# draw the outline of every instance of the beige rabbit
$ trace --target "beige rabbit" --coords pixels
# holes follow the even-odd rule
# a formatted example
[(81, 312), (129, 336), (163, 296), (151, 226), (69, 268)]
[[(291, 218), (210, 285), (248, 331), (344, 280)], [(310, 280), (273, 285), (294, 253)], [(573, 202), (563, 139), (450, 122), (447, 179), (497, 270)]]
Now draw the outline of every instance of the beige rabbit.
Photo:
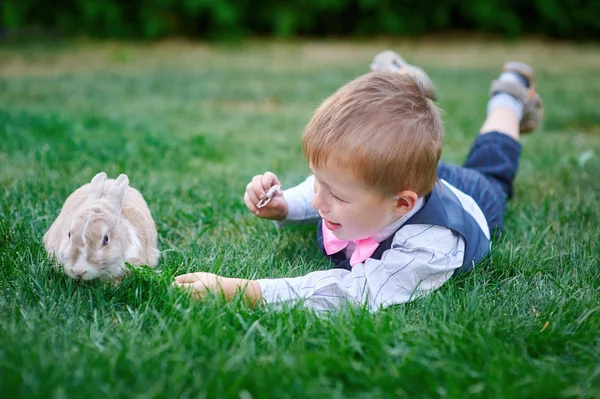
[(68, 197), (58, 217), (44, 236), (45, 249), (64, 267), (66, 274), (77, 280), (90, 280), (98, 278), (105, 280), (119, 280), (126, 272), (125, 262), (135, 265), (156, 266), (160, 254), (157, 248), (157, 234), (155, 225), (147, 205), (142, 196), (136, 189), (129, 187), (128, 177), (122, 173), (116, 180), (107, 178), (106, 173), (102, 172), (94, 177), (91, 182), (79, 188)]

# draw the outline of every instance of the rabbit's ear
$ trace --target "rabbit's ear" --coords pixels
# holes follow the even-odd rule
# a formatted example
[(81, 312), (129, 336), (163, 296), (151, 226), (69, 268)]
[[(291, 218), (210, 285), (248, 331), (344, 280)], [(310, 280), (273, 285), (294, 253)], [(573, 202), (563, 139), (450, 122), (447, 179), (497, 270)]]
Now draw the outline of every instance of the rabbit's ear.
[(90, 197), (94, 199), (98, 199), (102, 198), (104, 185), (107, 179), (107, 176), (105, 172), (100, 172), (92, 179), (90, 184), (91, 188), (90, 193)]
[(124, 197), (125, 191), (129, 183), (127, 175), (121, 174), (117, 179), (112, 185), (108, 191), (106, 195), (106, 199), (112, 204), (116, 207), (120, 209)]

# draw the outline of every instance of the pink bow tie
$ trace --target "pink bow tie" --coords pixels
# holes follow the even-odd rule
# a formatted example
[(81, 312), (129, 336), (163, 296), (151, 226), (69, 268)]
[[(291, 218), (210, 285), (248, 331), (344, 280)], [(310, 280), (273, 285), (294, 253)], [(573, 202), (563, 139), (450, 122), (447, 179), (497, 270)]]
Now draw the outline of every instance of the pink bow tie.
[[(380, 244), (371, 238), (365, 238), (367, 239), (353, 240), (356, 246), (356, 247), (350, 259), (350, 265), (353, 266), (357, 263), (363, 262), (373, 254), (379, 245)], [(350, 241), (339, 240), (326, 226), (325, 223), (322, 223), (323, 243), (326, 253), (329, 255), (336, 253), (347, 247)]]

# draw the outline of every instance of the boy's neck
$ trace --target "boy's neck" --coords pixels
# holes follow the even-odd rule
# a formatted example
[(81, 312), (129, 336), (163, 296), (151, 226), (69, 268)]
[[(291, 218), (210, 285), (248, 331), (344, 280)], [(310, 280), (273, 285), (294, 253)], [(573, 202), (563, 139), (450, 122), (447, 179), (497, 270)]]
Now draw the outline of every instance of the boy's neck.
[(378, 242), (382, 242), (397, 232), (407, 220), (411, 217), (422, 208), (425, 202), (423, 197), (419, 197), (413, 209), (400, 217), (394, 218), (396, 220), (383, 228), (378, 232), (371, 237), (374, 240)]

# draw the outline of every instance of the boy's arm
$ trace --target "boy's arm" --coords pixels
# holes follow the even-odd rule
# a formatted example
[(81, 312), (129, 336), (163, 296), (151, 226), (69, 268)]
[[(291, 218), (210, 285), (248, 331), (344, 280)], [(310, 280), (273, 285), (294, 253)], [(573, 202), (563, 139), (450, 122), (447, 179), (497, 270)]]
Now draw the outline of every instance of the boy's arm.
[(318, 211), (313, 208), (312, 204), (312, 200), (314, 196), (314, 176), (310, 175), (301, 183), (296, 186), (290, 188), (283, 191), (283, 195), (288, 205), (288, 213), (286, 219), (280, 222), (275, 220), (274, 222), (278, 228), (291, 223), (302, 223), (316, 221), (319, 217)]
[(230, 300), (240, 289), (251, 304), (264, 303), (279, 304), (303, 302), (305, 306), (318, 310), (326, 310), (339, 307), (346, 303), (364, 305), (373, 311), (396, 304), (406, 303), (432, 292), (445, 283), (462, 264), (465, 245), (464, 239), (447, 228), (425, 225), (409, 225), (401, 229), (394, 238), (392, 248), (384, 253), (381, 260), (368, 259), (363, 263), (355, 264), (351, 271), (343, 269), (333, 269), (313, 272), (301, 277), (271, 279), (249, 280), (222, 277), (209, 273), (193, 273), (177, 277), (175, 284), (179, 287), (192, 290), (192, 294), (197, 297), (205, 295), (208, 290), (216, 290)]
[(308, 307), (318, 310), (336, 309), (346, 303), (366, 305), (372, 312), (384, 307), (408, 302), (432, 292), (444, 284), (462, 264), (465, 245), (463, 238), (448, 229), (436, 226), (410, 225), (401, 229), (402, 234), (397, 233), (391, 249), (385, 252), (381, 260), (371, 259), (353, 266), (352, 270), (336, 269), (318, 271), (299, 277), (255, 280), (221, 277), (211, 273), (189, 273), (176, 278), (175, 285), (185, 289), (191, 289), (194, 296), (200, 297), (212, 290), (224, 295), (225, 299), (232, 299), (240, 290), (251, 304), (267, 303), (276, 304), (291, 304), (301, 301)]
[[(222, 277), (212, 273), (198, 272), (177, 276), (173, 285), (180, 288), (192, 290), (192, 296), (199, 297), (206, 295), (207, 291), (216, 291), (224, 295), (225, 299), (230, 299), (238, 293), (236, 292), (242, 291), (245, 298), (254, 304), (262, 302), (262, 296), (260, 286), (257, 281), (235, 278)], [(311, 203), (314, 195), (314, 176), (311, 175), (298, 185), (286, 190), (282, 194), (287, 202), (287, 217), (282, 222), (274, 221), (277, 226), (280, 227), (288, 223), (299, 223), (318, 219), (318, 212), (313, 208)]]

